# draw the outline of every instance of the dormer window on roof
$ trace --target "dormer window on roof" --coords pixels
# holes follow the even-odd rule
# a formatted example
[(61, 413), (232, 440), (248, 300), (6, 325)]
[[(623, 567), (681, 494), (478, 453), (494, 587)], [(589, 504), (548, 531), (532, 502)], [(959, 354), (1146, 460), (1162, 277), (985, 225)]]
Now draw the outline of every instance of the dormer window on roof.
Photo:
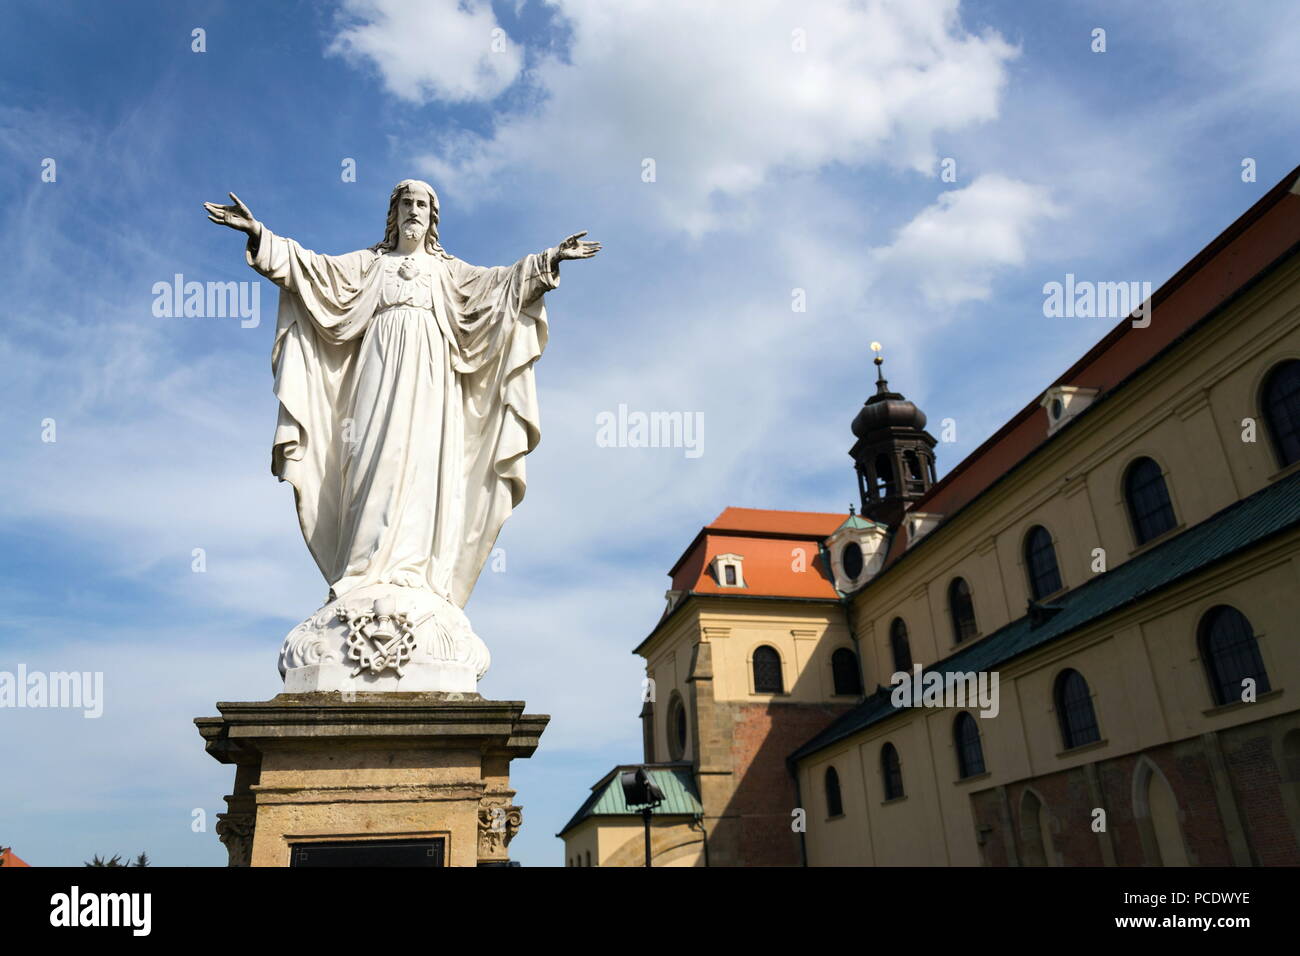
[(1047, 434), (1052, 435), (1067, 422), (1091, 404), (1100, 391), (1095, 388), (1090, 388), (1059, 385), (1048, 388), (1040, 402), (1047, 412), (1049, 425)]
[(826, 539), (825, 544), (831, 560), (831, 568), (836, 588), (843, 593), (848, 593), (862, 586), (876, 574), (883, 565), (888, 537), (888, 528), (884, 525), (851, 513), (848, 519)]
[(736, 554), (730, 553), (715, 556), (713, 560), (715, 578), (720, 586), (742, 588), (746, 587), (743, 575), (743, 556)]
[(905, 548), (910, 548), (931, 531), (938, 526), (943, 517), (941, 514), (920, 512), (908, 512), (905, 518), (907, 535)]

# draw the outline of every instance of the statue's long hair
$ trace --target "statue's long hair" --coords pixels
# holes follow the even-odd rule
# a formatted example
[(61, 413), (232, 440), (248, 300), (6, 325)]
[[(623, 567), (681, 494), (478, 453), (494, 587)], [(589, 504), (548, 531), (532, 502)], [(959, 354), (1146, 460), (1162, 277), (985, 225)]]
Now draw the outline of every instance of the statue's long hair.
[(439, 216), (439, 200), (432, 186), (421, 180), (407, 179), (397, 183), (390, 196), (385, 235), (384, 239), (372, 248), (377, 254), (391, 251), (397, 247), (399, 227), (399, 211), (398, 204), (403, 193), (412, 188), (420, 188), (427, 192), (430, 198), (430, 222), (424, 244), (425, 250), (431, 254), (449, 259), (454, 258), (440, 245), (438, 228)]

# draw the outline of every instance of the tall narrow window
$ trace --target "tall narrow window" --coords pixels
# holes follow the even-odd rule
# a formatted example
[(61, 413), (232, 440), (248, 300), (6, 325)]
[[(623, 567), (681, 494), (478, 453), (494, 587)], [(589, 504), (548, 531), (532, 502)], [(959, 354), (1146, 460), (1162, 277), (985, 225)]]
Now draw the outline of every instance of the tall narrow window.
[(901, 617), (894, 619), (891, 625), (890, 634), (890, 640), (895, 672), (911, 672), (913, 664), (906, 624)]
[(915, 451), (907, 451), (904, 455), (904, 462), (906, 470), (906, 477), (905, 488), (910, 493), (920, 492), (925, 489), (927, 485), (921, 463)]
[(843, 809), (839, 778), (837, 772), (834, 767), (829, 767), (825, 774), (825, 788), (828, 817), (836, 817), (843, 815)]
[(669, 702), (667, 734), (670, 759), (676, 761), (683, 759), (687, 749), (688, 733), (686, 709), (683, 700), (675, 690)]
[(847, 648), (839, 648), (833, 652), (831, 661), (834, 690), (835, 695), (856, 695), (861, 693), (862, 687), (857, 655), (851, 650)]
[(904, 455), (904, 460), (907, 467), (908, 478), (917, 481), (923, 481), (924, 478), (919, 460), (915, 452), (911, 451), (907, 451)]
[(877, 497), (892, 497), (895, 493), (895, 485), (892, 462), (888, 456), (881, 454), (875, 458), (875, 468), (877, 484)]
[(1300, 460), (1300, 360), (1293, 359), (1281, 363), (1270, 372), (1263, 389), (1262, 402), (1264, 414), (1277, 456), (1281, 465), (1286, 466)]
[(976, 720), (969, 712), (964, 711), (957, 715), (954, 725), (954, 743), (958, 761), (959, 777), (964, 778), (985, 773), (985, 766), (980, 736)]
[(1173, 528), (1176, 522), (1166, 483), (1159, 466), (1152, 458), (1142, 457), (1129, 466), (1124, 482), (1125, 496), (1136, 541), (1140, 545), (1157, 537)]
[(1062, 583), (1053, 544), (1050, 535), (1043, 526), (1034, 526), (1025, 538), (1025, 562), (1028, 573), (1031, 595), (1034, 600), (1039, 600), (1060, 590)]
[(1073, 669), (1067, 669), (1057, 677), (1054, 698), (1065, 750), (1100, 740), (1100, 735), (1089, 687), (1083, 676)]
[(883, 781), (886, 800), (901, 798), (905, 795), (903, 785), (899, 755), (896, 749), (892, 743), (886, 743), (881, 752), (881, 764)]
[(783, 689), (782, 671), (780, 658), (776, 650), (768, 646), (761, 646), (754, 651), (753, 659), (754, 688), (756, 693), (781, 693)]
[(955, 642), (959, 643), (977, 635), (977, 628), (972, 597), (970, 588), (963, 578), (957, 577), (951, 583), (948, 590), (949, 609), (951, 617)]
[(1244, 683), (1248, 678), (1254, 680), (1256, 694), (1270, 691), (1270, 684), (1253, 630), (1247, 618), (1233, 607), (1221, 605), (1210, 609), (1203, 617), (1199, 629), (1198, 641), (1201, 657), (1205, 667), (1215, 703), (1221, 705), (1241, 701), (1243, 697)]

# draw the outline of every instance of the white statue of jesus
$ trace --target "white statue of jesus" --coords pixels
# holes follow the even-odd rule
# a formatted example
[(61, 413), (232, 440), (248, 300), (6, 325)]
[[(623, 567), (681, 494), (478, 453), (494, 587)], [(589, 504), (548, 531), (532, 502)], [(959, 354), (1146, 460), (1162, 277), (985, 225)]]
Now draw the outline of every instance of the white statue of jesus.
[(248, 233), (247, 262), (282, 289), (272, 359), (279, 413), (272, 454), (272, 473), (293, 485), (303, 537), (331, 589), (327, 604), (286, 638), (280, 664), (287, 691), (342, 690), (472, 691), (488, 665), (487, 653), (462, 612), (504, 521), (526, 492), (524, 458), (540, 440), (539, 417), (532, 365), (546, 347), (547, 329), (543, 295), (558, 286), (560, 261), (592, 257), (601, 247), (578, 233), (509, 267), (474, 267), (448, 254), (438, 242), (439, 203), (431, 185), (405, 179), (391, 193), (384, 241), (370, 248), (338, 256), (320, 255), (266, 229), (232, 192), (233, 205), (204, 204), (212, 221)]

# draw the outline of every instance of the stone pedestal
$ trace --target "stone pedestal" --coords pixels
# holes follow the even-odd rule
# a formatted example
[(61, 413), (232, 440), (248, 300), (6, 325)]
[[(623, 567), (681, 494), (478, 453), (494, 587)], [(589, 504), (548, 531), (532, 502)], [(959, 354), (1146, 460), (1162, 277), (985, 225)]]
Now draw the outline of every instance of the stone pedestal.
[(365, 841), (442, 841), (442, 861), (449, 866), (508, 865), (508, 845), (523, 821), (508, 780), (510, 760), (533, 755), (549, 717), (523, 714), (524, 702), (485, 700), (476, 694), (436, 693), (339, 693), (282, 694), (266, 702), (217, 703), (221, 717), (195, 718), (207, 750), (216, 760), (236, 766), (234, 788), (215, 827), (233, 866), (289, 866), (295, 847)]

